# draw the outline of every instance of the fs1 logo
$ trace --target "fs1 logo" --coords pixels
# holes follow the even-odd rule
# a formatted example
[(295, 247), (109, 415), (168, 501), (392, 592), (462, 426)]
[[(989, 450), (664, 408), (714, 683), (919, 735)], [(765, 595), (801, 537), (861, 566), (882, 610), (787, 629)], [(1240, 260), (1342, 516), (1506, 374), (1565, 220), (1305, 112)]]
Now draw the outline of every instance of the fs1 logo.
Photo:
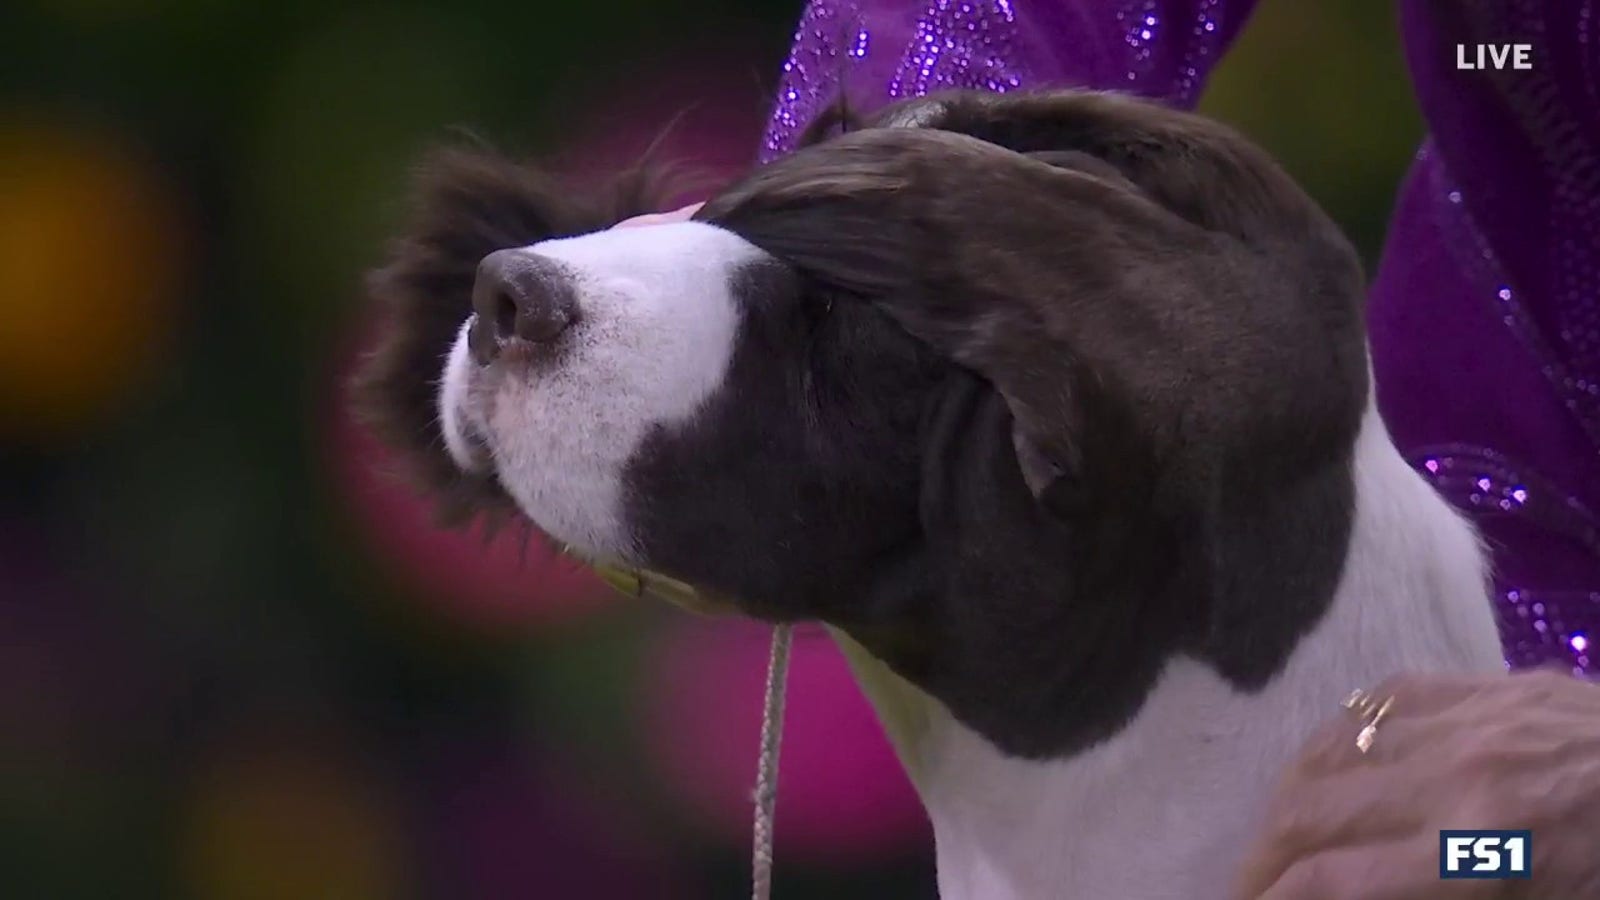
[(1531, 855), (1532, 843), (1531, 830), (1472, 831), (1464, 830), (1446, 830), (1440, 832), (1440, 879), (1525, 879), (1531, 877)]

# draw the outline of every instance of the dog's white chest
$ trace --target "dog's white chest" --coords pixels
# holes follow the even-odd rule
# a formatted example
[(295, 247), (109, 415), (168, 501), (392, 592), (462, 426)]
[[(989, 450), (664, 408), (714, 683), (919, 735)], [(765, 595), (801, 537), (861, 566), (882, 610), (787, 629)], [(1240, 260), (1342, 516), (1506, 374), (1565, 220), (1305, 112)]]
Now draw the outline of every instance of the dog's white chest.
[[(1503, 672), (1499, 643), (1489, 609), (1480, 554), (1472, 531), (1396, 455), (1375, 412), (1370, 412), (1356, 455), (1357, 513), (1344, 574), (1330, 610), (1300, 642), (1282, 672), (1259, 692), (1241, 692), (1205, 665), (1183, 656), (1171, 660), (1134, 720), (1110, 739), (1072, 757), (1038, 762), (1008, 757), (924, 696), (913, 733), (895, 736), (935, 828), (941, 900), (1219, 900), (1229, 897), (1238, 865), (1257, 834), (1259, 819), (1279, 775), (1318, 725), (1341, 712), (1339, 704), (1352, 688), (1368, 687), (1393, 674), (1412, 671)], [(858, 665), (858, 676), (880, 710), (907, 706), (904, 682), (885, 691), (884, 677)]]
[(1082, 754), (1063, 760), (1029, 761), (1004, 757), (977, 735), (951, 721), (930, 733), (921, 755), (923, 792), (937, 836), (940, 895), (943, 900), (1031, 900), (1115, 897), (1142, 900), (1222, 898), (1271, 783), (1263, 774), (1281, 768), (1310, 724), (1309, 710), (1299, 712), (1300, 722), (1282, 718), (1297, 713), (1282, 697), (1241, 695), (1204, 666), (1182, 659), (1172, 664), (1137, 719), (1115, 737)]

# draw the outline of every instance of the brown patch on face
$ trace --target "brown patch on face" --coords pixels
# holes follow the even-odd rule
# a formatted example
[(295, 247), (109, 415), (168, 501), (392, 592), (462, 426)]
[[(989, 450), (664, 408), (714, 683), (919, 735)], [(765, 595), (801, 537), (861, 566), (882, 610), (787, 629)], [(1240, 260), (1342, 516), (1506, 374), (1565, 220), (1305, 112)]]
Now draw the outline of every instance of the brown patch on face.
[(494, 251), (604, 229), (625, 218), (659, 209), (666, 194), (664, 170), (645, 166), (621, 173), (605, 184), (585, 187), (564, 182), (535, 166), (517, 162), (483, 147), (453, 147), (434, 152), (416, 171), (411, 217), (391, 246), (387, 263), (368, 277), (368, 292), (382, 320), (380, 335), (351, 383), (351, 401), (364, 422), (401, 457), (402, 475), (439, 500), (442, 519), (455, 525), (482, 511), (495, 521), (518, 513), (492, 474), (463, 474), (447, 453), (438, 420), (437, 387), (448, 351), (472, 309), (472, 289), (479, 261)]

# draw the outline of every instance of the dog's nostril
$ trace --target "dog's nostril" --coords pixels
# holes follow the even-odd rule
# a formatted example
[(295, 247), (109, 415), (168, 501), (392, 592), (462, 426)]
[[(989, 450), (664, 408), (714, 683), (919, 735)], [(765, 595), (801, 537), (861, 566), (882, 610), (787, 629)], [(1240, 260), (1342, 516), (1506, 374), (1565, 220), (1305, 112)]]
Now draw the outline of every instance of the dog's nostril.
[(516, 302), (509, 293), (497, 290), (494, 302), (494, 312), (491, 320), (493, 324), (495, 337), (499, 340), (504, 340), (513, 336), (516, 331), (516, 321), (518, 314), (518, 308)]

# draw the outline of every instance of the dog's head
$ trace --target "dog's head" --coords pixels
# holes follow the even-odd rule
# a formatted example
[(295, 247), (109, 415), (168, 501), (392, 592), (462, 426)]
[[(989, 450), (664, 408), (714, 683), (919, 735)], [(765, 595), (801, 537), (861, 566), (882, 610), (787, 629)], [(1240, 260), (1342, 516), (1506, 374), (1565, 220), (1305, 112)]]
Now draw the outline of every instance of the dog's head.
[(587, 558), (654, 570), (736, 599), (746, 613), (776, 620), (819, 619), (842, 628), (1008, 753), (1059, 754), (1112, 731), (1132, 714), (1167, 657), (1191, 652), (1247, 690), (1269, 679), (1331, 598), (1343, 561), (1353, 501), (1349, 464), (1367, 393), (1358, 263), (1335, 227), (1260, 151), (1218, 124), (1120, 96), (1066, 92), (1017, 96), (950, 94), (891, 107), (862, 127), (759, 169), (710, 200), (691, 222), (589, 233), (652, 203), (572, 200), (535, 172), (484, 156), (454, 157), (425, 181), (420, 219), (374, 284), (397, 321), (360, 382), (365, 404), (431, 487), (471, 506), (516, 510)]

